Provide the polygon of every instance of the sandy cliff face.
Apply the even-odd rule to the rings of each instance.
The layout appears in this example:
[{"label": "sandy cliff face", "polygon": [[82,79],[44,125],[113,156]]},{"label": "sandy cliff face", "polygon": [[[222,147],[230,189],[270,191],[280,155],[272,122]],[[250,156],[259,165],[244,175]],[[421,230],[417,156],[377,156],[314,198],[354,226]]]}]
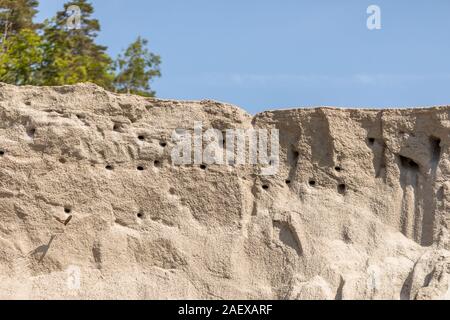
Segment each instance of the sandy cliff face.
[{"label": "sandy cliff face", "polygon": [[[104,298],[159,299],[173,298],[308,299],[413,299],[450,298],[450,238],[447,230],[450,220],[450,107],[391,110],[357,110],[326,108],[268,111],[252,117],[237,107],[210,101],[193,102],[161,100],[109,93],[91,84],[50,88],[20,87],[0,84],[0,298]],[[174,164],[171,155],[175,143],[171,136],[176,129],[194,130],[194,122],[201,122],[204,129],[279,129],[279,168],[274,175],[261,175],[261,165]]]}]

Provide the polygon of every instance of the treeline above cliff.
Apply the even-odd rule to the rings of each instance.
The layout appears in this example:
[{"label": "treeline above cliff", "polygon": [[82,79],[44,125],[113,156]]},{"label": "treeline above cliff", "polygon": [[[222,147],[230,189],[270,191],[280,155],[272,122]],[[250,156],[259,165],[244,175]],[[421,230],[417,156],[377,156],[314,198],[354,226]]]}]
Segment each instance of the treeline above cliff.
[{"label": "treeline above cliff", "polygon": [[114,59],[108,55],[106,46],[98,44],[96,40],[100,27],[100,22],[92,17],[94,10],[93,5],[86,0],[70,1],[52,18],[40,23],[35,22],[39,2],[35,0],[0,0],[0,82],[4,82],[17,85],[58,85],[73,84],[83,82],[92,82],[112,91],[137,94],[145,96],[155,96],[150,84],[152,80],[161,76],[160,67],[161,60],[159,56],[151,52],[148,48],[148,40],[139,37],[124,50],[119,56]]}]

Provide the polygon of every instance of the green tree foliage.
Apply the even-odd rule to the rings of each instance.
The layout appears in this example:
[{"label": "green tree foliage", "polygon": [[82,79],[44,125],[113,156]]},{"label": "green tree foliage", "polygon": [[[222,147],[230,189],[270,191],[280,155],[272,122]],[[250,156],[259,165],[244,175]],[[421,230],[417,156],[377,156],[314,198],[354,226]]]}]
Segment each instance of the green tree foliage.
[{"label": "green tree foliage", "polygon": [[33,19],[37,12],[38,0],[0,0],[0,30],[4,37],[18,33],[21,29],[29,29],[33,30],[37,28],[37,25],[33,23]]},{"label": "green tree foliage", "polygon": [[27,29],[22,29],[22,30],[8,37],[4,44],[6,49],[0,56],[0,81],[20,85],[29,84],[36,85],[40,85],[39,74],[39,67],[43,60],[43,54],[41,38],[33,30]]},{"label": "green tree foliage", "polygon": [[36,71],[39,67],[43,60],[42,44],[40,36],[36,32],[38,25],[32,21],[37,12],[38,1],[34,0],[0,0],[0,30],[1,34],[0,41],[0,81],[17,84],[38,84]]},{"label": "green tree foliage", "polygon": [[154,96],[155,92],[150,89],[150,80],[161,75],[159,67],[160,63],[160,57],[150,52],[147,47],[148,41],[139,37],[118,57],[116,63],[118,73],[115,79],[115,85],[118,92],[123,92],[137,94],[145,96]]},{"label": "green tree foliage", "polygon": [[8,38],[17,34],[22,30],[25,29],[35,30],[38,26],[33,23],[33,18],[37,12],[36,8],[38,5],[38,0],[0,0],[0,54],[4,53],[7,49],[7,42]]},{"label": "green tree foliage", "polygon": [[[100,30],[100,26],[99,21],[90,17],[94,11],[92,5],[85,0],[79,0],[64,4],[64,10],[57,13],[55,18],[47,22],[44,28],[43,37],[46,44],[44,65],[42,69],[42,76],[46,85],[51,85],[72,84],[80,82],[92,82],[109,89],[113,89],[112,85],[114,77],[112,70],[112,59],[107,55],[105,46],[101,46],[95,43],[97,34]],[[70,5],[75,5],[81,9],[80,22],[79,28],[69,29],[67,23],[71,13],[68,9]]]},{"label": "green tree foliage", "polygon": [[[152,53],[146,48],[147,40],[139,38],[133,43],[115,61],[106,53],[107,47],[96,44],[96,38],[101,26],[97,19],[91,18],[95,8],[86,0],[76,0],[66,3],[62,11],[57,12],[55,17],[38,25],[33,22],[38,4],[38,0],[0,0],[0,81],[20,85],[28,84],[37,85],[56,85],[73,84],[81,82],[93,82],[107,89],[119,92],[127,92],[149,96],[155,95],[149,84],[152,79],[160,76],[160,57]],[[79,23],[76,28],[68,28],[68,22],[73,18],[70,6],[77,6],[80,10]]]}]

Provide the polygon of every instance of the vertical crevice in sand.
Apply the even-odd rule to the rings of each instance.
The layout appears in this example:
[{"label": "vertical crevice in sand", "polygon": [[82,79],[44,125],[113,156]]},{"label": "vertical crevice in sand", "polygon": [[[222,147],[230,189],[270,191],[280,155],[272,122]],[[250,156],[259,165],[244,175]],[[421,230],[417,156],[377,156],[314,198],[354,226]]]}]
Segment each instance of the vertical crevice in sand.
[{"label": "vertical crevice in sand", "polygon": [[248,239],[248,227],[251,220],[253,216],[257,215],[257,190],[256,181],[251,182],[247,180],[242,179],[243,189],[243,194],[241,199],[242,203],[241,204],[243,209],[241,214],[240,223],[241,230],[244,237]]},{"label": "vertical crevice in sand", "polygon": [[335,300],[343,300],[343,289],[345,285],[345,281],[343,277],[341,275],[340,277],[340,282],[335,296]]},{"label": "vertical crevice in sand", "polygon": [[429,138],[430,144],[430,152],[431,156],[430,163],[430,174],[427,182],[424,186],[423,195],[423,218],[421,222],[421,239],[420,244],[423,246],[430,246],[433,244],[437,207],[437,203],[436,199],[438,195],[438,191],[436,187],[436,176],[442,152],[441,147],[441,139],[433,136]]},{"label": "vertical crevice in sand", "polygon": [[[378,142],[381,146],[381,151],[379,155],[377,157],[377,162],[374,155],[374,165],[376,169],[376,178],[381,178],[385,184],[387,179],[386,174],[386,156],[387,158],[386,149],[386,143],[384,139],[384,123],[383,119],[384,111],[382,111],[377,114],[377,120],[379,124],[379,135],[382,139]],[[376,160],[377,164],[375,162]]]},{"label": "vertical crevice in sand", "polygon": [[439,163],[441,155],[441,139],[433,136],[430,137],[431,157],[431,166],[435,173]]},{"label": "vertical crevice in sand", "polygon": [[400,300],[411,300],[411,294],[413,283],[414,271],[417,264],[417,262],[416,262],[409,273],[407,278],[405,280],[401,289],[400,296]]},{"label": "vertical crevice in sand", "polygon": [[376,167],[376,178],[382,178],[385,183],[386,181],[386,146],[384,142],[381,142],[382,144],[380,157],[378,163],[378,164]]},{"label": "vertical crevice in sand", "polygon": [[401,227],[401,231],[407,238],[414,239],[414,233],[417,218],[416,213],[417,185],[418,181],[419,167],[413,160],[403,156],[399,156],[400,168],[400,182],[403,192],[400,220]]},{"label": "vertical crevice in sand", "polygon": [[102,267],[102,259],[101,246],[99,242],[97,241],[95,241],[92,247],[92,255],[97,269],[101,269]]},{"label": "vertical crevice in sand", "polygon": [[296,176],[297,169],[299,160],[299,151],[292,145],[288,148],[287,155],[287,160],[289,167],[288,177],[285,182],[289,185],[294,179]]},{"label": "vertical crevice in sand", "polygon": [[255,181],[253,181],[253,184],[251,188],[251,192],[253,201],[252,207],[251,216],[255,216],[257,215],[258,207],[258,192],[259,192],[257,184],[255,179]]},{"label": "vertical crevice in sand", "polygon": [[436,184],[437,174],[442,152],[441,147],[441,139],[431,136],[429,139],[429,158],[428,163],[421,167],[411,159],[400,155],[399,157],[400,167],[400,182],[403,192],[401,215],[401,231],[409,238],[413,239],[422,246],[431,246],[436,237],[436,223],[439,203],[438,199],[439,188]]},{"label": "vertical crevice in sand", "polygon": [[416,179],[417,179],[415,188],[414,203],[414,221],[413,238],[416,242],[420,244],[422,240],[424,212],[426,212],[424,201],[426,201],[423,196],[424,188],[425,182],[426,184],[426,179],[421,175],[417,173]]},{"label": "vertical crevice in sand", "polygon": [[314,128],[313,132],[308,133],[310,137],[311,155],[311,159],[313,163],[317,163],[319,167],[334,167],[334,148],[333,139],[330,127],[329,120],[324,110],[317,109],[315,113],[310,117],[309,122],[310,122],[309,127]]},{"label": "vertical crevice in sand", "polygon": [[373,166],[375,173],[375,178],[381,178],[385,184],[386,182],[386,144],[383,135],[384,126],[383,123],[383,116],[384,112],[382,110],[376,114],[376,118],[369,122],[363,126],[367,132],[366,144],[371,150],[373,155],[372,160]]}]

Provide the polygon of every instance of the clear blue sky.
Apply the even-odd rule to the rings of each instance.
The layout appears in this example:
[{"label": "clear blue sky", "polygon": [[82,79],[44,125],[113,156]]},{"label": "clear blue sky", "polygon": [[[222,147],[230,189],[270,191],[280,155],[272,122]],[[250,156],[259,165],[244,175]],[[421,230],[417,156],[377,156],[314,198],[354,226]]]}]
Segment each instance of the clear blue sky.
[{"label": "clear blue sky", "polygon": [[[139,35],[149,39],[151,50],[162,57],[162,77],[152,83],[158,97],[180,99],[201,99],[208,98],[237,104],[251,113],[276,108],[328,105],[333,106],[365,107],[416,106],[450,104],[450,0],[419,1],[393,0],[312,0],[308,1],[294,0],[274,1],[256,0],[94,0],[95,16],[101,23],[102,29],[98,41],[109,47],[109,53],[115,56]],[[367,6],[375,4],[381,8],[382,29],[371,31],[366,28]],[[39,20],[49,17],[62,8],[64,0],[41,0]]]}]

